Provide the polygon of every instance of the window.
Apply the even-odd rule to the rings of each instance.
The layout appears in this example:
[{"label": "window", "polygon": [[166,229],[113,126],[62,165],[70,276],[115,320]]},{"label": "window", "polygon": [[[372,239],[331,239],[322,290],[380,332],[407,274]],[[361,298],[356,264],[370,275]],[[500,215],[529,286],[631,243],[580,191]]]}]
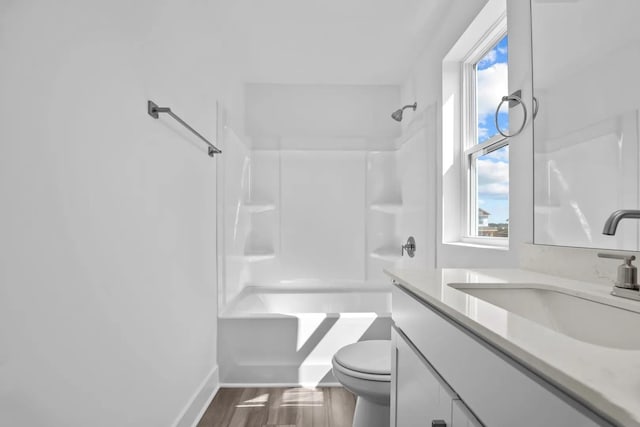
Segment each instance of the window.
[{"label": "window", "polygon": [[[509,94],[508,83],[508,49],[506,0],[488,0],[443,59],[442,66],[442,124],[441,157],[439,165],[441,206],[440,222],[441,239],[442,245],[462,245],[503,250],[509,248],[509,141],[498,133],[494,123],[494,113],[503,96]],[[509,111],[505,101],[499,115],[500,128],[508,131]]]},{"label": "window", "polygon": [[[495,111],[502,97],[508,93],[508,37],[506,33],[506,22],[500,22],[498,31],[491,31],[471,52],[463,64],[463,107],[466,116],[463,125],[462,139],[463,164],[465,171],[463,175],[466,199],[465,201],[467,214],[465,238],[470,239],[480,238],[486,242],[490,238],[497,243],[508,238],[509,228],[509,140],[498,133],[495,123]],[[498,121],[501,129],[508,130],[508,107],[505,102],[498,115]]]}]

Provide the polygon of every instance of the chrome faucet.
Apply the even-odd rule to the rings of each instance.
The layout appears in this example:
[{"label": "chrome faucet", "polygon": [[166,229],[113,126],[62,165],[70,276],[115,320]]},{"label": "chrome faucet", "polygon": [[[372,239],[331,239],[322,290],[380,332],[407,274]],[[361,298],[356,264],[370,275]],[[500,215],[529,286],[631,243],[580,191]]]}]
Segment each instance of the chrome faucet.
[{"label": "chrome faucet", "polygon": [[617,210],[612,213],[608,218],[605,223],[604,228],[602,233],[605,235],[615,235],[618,224],[621,220],[625,218],[629,218],[640,219],[640,210]]},{"label": "chrome faucet", "polygon": [[633,255],[628,255],[604,253],[597,253],[598,257],[602,258],[617,259],[624,261],[618,268],[618,272],[617,279],[615,283],[615,287],[624,289],[639,290],[639,286],[637,282],[637,268],[631,263],[637,258]]},{"label": "chrome faucet", "polygon": [[[640,288],[637,282],[637,269],[631,262],[637,258],[633,255],[623,255],[602,253],[598,253],[598,257],[624,260],[622,264],[618,267],[618,276],[612,291],[611,292],[612,295],[636,300],[640,300]],[[640,219],[640,210],[617,210],[612,213],[606,221],[603,231],[603,235],[615,235],[618,224],[623,218],[631,218]]]}]

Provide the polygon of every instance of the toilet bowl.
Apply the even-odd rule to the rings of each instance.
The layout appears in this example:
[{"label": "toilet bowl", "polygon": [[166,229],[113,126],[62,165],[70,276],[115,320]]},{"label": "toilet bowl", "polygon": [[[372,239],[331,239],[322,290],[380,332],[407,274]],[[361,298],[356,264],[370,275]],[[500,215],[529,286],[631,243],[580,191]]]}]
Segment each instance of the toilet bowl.
[{"label": "toilet bowl", "polygon": [[353,427],[388,427],[390,423],[390,396],[391,342],[387,340],[373,340],[371,341],[364,341],[348,345],[340,349],[332,358],[333,373],[337,380],[348,390],[357,395],[356,407],[354,416]]}]

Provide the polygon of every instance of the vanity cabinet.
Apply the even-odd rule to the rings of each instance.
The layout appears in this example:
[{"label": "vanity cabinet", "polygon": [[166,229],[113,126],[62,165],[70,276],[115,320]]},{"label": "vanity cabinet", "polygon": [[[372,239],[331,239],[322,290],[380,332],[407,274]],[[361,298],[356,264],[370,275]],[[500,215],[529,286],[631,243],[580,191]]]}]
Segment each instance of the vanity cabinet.
[{"label": "vanity cabinet", "polygon": [[[484,426],[491,427],[579,427],[614,426],[588,408],[480,337],[474,334],[451,318],[399,285],[393,287],[392,314],[395,325],[392,336],[391,426],[396,427],[437,426],[456,427]],[[445,422],[432,424],[435,419]]]},{"label": "vanity cabinet", "polygon": [[391,427],[410,426],[463,427],[476,427],[482,425],[432,367],[402,334],[393,328],[392,333],[392,392],[391,408],[392,418]]}]

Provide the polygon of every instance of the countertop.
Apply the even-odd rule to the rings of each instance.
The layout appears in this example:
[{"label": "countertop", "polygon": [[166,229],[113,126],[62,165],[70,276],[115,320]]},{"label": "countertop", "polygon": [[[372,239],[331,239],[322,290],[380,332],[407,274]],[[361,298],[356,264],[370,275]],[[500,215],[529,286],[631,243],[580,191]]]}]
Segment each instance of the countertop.
[{"label": "countertop", "polygon": [[[525,284],[531,284],[561,288],[564,293],[583,297],[630,310],[640,312],[640,302],[614,297],[609,294],[611,288],[602,284],[573,280],[520,269],[443,269],[421,270],[389,269],[385,273],[424,302],[432,306],[461,325],[503,351],[536,373],[584,403],[610,420],[625,426],[640,426],[640,350],[629,350],[605,347],[578,340],[546,327],[449,286],[448,284]],[[639,334],[640,330],[633,328],[629,325],[619,325],[620,329],[628,327],[628,334]]]}]

